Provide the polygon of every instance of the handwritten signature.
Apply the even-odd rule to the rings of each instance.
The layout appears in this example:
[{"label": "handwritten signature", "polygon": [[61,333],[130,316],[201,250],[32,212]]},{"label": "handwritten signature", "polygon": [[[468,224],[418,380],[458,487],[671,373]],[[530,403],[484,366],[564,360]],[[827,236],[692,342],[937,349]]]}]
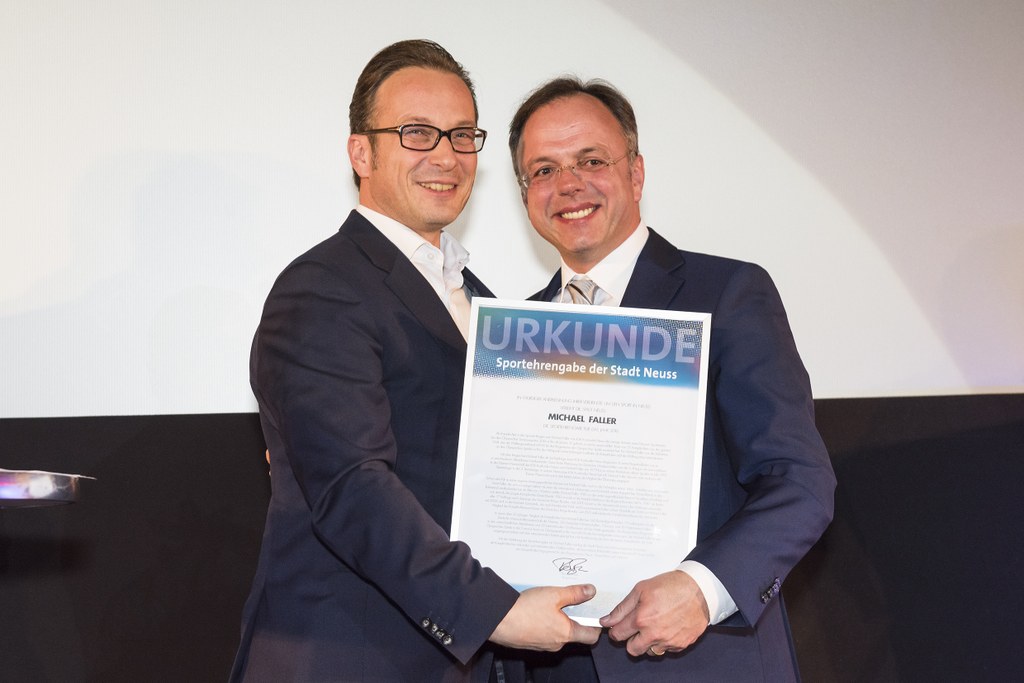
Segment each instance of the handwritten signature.
[{"label": "handwritten signature", "polygon": [[584,558],[555,558],[552,562],[559,573],[570,576],[581,572],[585,573],[586,571],[583,566],[588,560]]}]

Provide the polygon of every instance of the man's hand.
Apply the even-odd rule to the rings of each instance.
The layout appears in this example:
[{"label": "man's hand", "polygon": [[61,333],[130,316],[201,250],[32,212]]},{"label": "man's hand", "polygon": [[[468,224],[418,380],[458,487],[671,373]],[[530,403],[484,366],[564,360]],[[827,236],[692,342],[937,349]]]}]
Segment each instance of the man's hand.
[{"label": "man's hand", "polygon": [[572,620],[561,611],[563,607],[582,603],[592,598],[597,592],[593,585],[586,584],[563,587],[535,587],[523,591],[513,606],[491,635],[490,641],[503,646],[532,650],[557,651],[570,642],[589,644],[596,643],[601,632],[600,628],[583,626]]},{"label": "man's hand", "polygon": [[606,616],[601,618],[600,624],[608,629],[611,639],[627,642],[627,652],[637,657],[644,654],[659,656],[667,652],[676,652],[686,649],[702,635],[709,622],[708,606],[703,594],[694,580],[685,571],[673,570],[649,579],[638,582],[627,596]]}]

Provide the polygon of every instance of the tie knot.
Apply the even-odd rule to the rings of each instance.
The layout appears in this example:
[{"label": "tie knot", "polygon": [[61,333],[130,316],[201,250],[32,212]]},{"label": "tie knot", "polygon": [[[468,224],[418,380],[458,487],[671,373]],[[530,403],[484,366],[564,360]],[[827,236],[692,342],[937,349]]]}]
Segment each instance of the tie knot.
[{"label": "tie knot", "polygon": [[576,275],[567,284],[567,288],[573,303],[578,304],[592,305],[594,302],[594,297],[598,287],[590,278],[584,275]]}]

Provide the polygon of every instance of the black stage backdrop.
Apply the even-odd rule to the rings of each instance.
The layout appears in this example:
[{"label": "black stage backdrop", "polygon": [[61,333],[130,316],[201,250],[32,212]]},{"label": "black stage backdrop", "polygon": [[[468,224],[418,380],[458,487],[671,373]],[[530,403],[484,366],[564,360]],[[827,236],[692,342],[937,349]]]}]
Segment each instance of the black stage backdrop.
[{"label": "black stage backdrop", "polygon": [[[239,615],[254,570],[269,489],[257,416],[252,414],[18,419],[0,420],[0,467],[75,472],[98,478],[83,482],[81,501],[69,506],[0,509],[0,680],[19,683],[226,681],[239,633]],[[818,423],[832,456],[839,482],[834,523],[784,586],[804,681],[1024,681],[1024,662],[1014,620],[1024,609],[1024,551],[1020,487],[1024,485],[1024,394],[817,401]]]}]

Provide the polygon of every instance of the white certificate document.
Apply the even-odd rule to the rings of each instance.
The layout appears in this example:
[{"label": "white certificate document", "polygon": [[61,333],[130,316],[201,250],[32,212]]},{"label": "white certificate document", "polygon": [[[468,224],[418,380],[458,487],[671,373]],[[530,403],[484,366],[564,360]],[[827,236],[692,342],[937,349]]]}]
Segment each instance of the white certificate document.
[{"label": "white certificate document", "polygon": [[475,557],[521,591],[532,586],[592,583],[598,588],[596,598],[565,611],[581,624],[594,625],[627,595],[636,582],[676,568],[696,542],[711,314],[474,298],[473,302],[455,489],[451,538],[468,543]]}]

